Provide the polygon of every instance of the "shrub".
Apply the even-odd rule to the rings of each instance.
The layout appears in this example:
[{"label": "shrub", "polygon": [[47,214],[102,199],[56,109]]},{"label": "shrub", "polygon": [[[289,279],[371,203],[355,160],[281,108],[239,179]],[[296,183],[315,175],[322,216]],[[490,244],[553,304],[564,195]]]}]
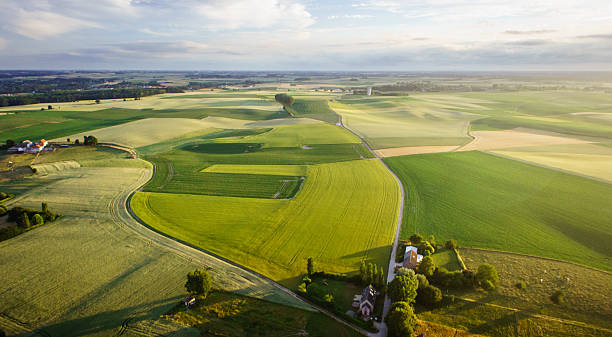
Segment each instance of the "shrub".
[{"label": "shrub", "polygon": [[9,239],[18,235],[24,232],[25,230],[17,226],[7,226],[9,227],[0,228],[0,241],[3,241]]},{"label": "shrub", "polygon": [[323,299],[324,301],[325,302],[329,304],[333,304],[334,300],[334,298],[332,294],[328,293],[329,294],[324,295]]},{"label": "shrub", "polygon": [[211,281],[209,273],[206,271],[197,269],[187,274],[187,281],[185,285],[186,290],[191,293],[200,295],[205,297],[210,290],[211,286]]},{"label": "shrub", "polygon": [[314,265],[313,258],[311,257],[309,257],[307,261],[307,272],[309,276],[313,274],[314,272]]},{"label": "shrub", "polygon": [[299,293],[306,294],[307,292],[307,285],[306,283],[302,283],[298,286],[297,290]]},{"label": "shrub", "polygon": [[388,327],[388,336],[395,337],[411,336],[415,329],[417,322],[416,316],[410,304],[406,302],[398,302],[393,304],[390,311],[385,320]]},{"label": "shrub", "polygon": [[302,278],[302,282],[306,284],[307,285],[311,284],[312,282],[311,278],[307,275],[306,275]]},{"label": "shrub", "polygon": [[424,239],[420,234],[417,234],[415,233],[409,238],[412,245],[417,245],[421,243]]},{"label": "shrub", "polygon": [[35,225],[42,225],[44,224],[44,220],[42,216],[39,214],[35,214],[33,218],[33,221]]},{"label": "shrub", "polygon": [[0,192],[0,200],[6,199],[8,196],[8,194],[4,192]]},{"label": "shrub", "polygon": [[495,285],[489,280],[485,280],[482,284],[483,289],[490,291],[495,289]]},{"label": "shrub", "polygon": [[396,276],[400,276],[413,275],[415,274],[414,270],[408,268],[402,267],[400,268],[398,268],[396,272]]},{"label": "shrub", "polygon": [[418,247],[418,253],[424,255],[427,253],[425,252],[429,252],[428,256],[429,255],[431,255],[435,252],[435,248],[429,243],[430,242],[424,241]]},{"label": "shrub", "polygon": [[435,262],[434,262],[432,257],[428,256],[424,256],[422,260],[417,268],[418,273],[425,275],[427,277],[432,277],[436,269]]},{"label": "shrub", "polygon": [[8,211],[6,207],[2,205],[0,205],[0,216],[5,216],[3,215],[7,214]]},{"label": "shrub", "polygon": [[397,248],[396,255],[396,262],[399,263],[403,262],[405,249],[406,245],[402,243],[400,243]]},{"label": "shrub", "polygon": [[427,306],[433,306],[441,302],[442,298],[442,293],[439,288],[432,285],[428,285],[418,290],[418,295],[417,293],[416,301],[421,304]]},{"label": "shrub", "polygon": [[483,264],[478,267],[478,270],[476,276],[477,281],[484,287],[487,280],[490,284],[485,285],[488,287],[493,286],[492,290],[499,283],[499,279],[498,274],[494,266],[489,264]]},{"label": "shrub", "polygon": [[445,248],[452,250],[457,249],[458,247],[456,240],[451,240],[453,239],[449,240],[445,243]]},{"label": "shrub", "polygon": [[416,296],[416,291],[418,287],[418,282],[415,275],[398,276],[394,278],[392,282],[388,286],[388,293],[393,302],[401,301],[402,302],[413,303]]},{"label": "shrub", "polygon": [[564,303],[565,299],[565,294],[563,291],[559,290],[556,291],[556,292],[552,294],[550,298],[552,302],[553,302],[556,304],[560,304]]},{"label": "shrub", "polygon": [[423,275],[422,274],[418,274],[416,275],[418,283],[418,288],[419,290],[425,287],[429,286],[429,282],[427,278]]},{"label": "shrub", "polygon": [[515,284],[515,287],[520,290],[526,289],[526,283],[524,281],[520,281]]},{"label": "shrub", "polygon": [[30,220],[27,213],[25,212],[23,213],[21,213],[20,217],[18,220],[18,225],[25,229],[28,229],[31,225]]}]

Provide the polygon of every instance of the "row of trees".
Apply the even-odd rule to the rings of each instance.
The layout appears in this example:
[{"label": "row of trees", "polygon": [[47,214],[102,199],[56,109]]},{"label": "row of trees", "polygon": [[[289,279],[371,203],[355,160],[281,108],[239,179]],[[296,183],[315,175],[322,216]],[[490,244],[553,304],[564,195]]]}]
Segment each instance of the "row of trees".
[{"label": "row of trees", "polygon": [[280,93],[275,95],[275,101],[283,105],[284,108],[290,107],[294,102],[294,98],[284,93]]},{"label": "row of trees", "polygon": [[137,98],[165,93],[178,92],[183,92],[183,90],[175,88],[132,88],[128,89],[89,90],[78,91],[76,90],[62,90],[43,93],[28,94],[12,96],[0,96],[0,107],[5,106],[25,105],[29,104],[44,103],[70,102],[84,100],[118,99],[121,98]]},{"label": "row of trees", "polygon": [[384,269],[381,265],[380,267],[375,264],[371,263],[366,264],[363,260],[360,267],[360,278],[362,285],[366,286],[372,284],[379,289],[384,287],[386,283],[384,279]]},{"label": "row of trees", "polygon": [[43,202],[41,211],[19,207],[14,207],[8,211],[4,205],[0,205],[0,216],[7,215],[7,222],[15,223],[16,224],[0,228],[0,241],[7,240],[31,229],[34,227],[42,225],[45,223],[54,221],[61,216],[52,212],[48,209],[48,204]]}]

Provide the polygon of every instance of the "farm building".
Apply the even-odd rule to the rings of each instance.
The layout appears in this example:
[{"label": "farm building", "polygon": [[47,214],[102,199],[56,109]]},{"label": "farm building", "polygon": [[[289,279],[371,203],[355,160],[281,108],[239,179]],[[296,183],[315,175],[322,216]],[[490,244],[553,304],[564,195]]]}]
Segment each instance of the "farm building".
[{"label": "farm building", "polygon": [[364,288],[361,295],[358,294],[354,296],[353,301],[353,307],[358,308],[358,313],[365,319],[369,318],[373,311],[376,298],[376,291],[374,287],[370,284],[368,287]]},{"label": "farm building", "polygon": [[42,139],[38,142],[34,143],[29,140],[25,140],[18,144],[9,148],[7,153],[37,153],[43,151],[48,144],[48,142],[44,139]]},{"label": "farm building", "polygon": [[417,247],[411,246],[406,246],[403,263],[403,267],[412,269],[416,268],[423,258],[423,256],[419,254],[418,255],[418,251]]}]

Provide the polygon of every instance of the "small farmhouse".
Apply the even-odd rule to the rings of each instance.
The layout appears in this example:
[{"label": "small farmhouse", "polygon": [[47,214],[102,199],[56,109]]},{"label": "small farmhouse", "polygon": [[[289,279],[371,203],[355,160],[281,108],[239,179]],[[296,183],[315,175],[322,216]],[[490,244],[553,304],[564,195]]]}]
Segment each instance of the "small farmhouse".
[{"label": "small farmhouse", "polygon": [[48,143],[45,139],[42,139],[38,142],[34,143],[29,140],[25,140],[18,144],[9,148],[7,153],[31,153],[31,154],[40,152],[44,150]]},{"label": "small farmhouse", "polygon": [[356,302],[352,305],[358,308],[358,313],[365,319],[369,318],[373,311],[376,298],[376,292],[375,288],[371,285],[367,286],[369,287],[364,288],[361,295],[355,295],[353,300]]},{"label": "small farmhouse", "polygon": [[418,255],[418,251],[417,247],[411,246],[406,246],[403,263],[403,267],[407,268],[412,269],[416,268],[423,258],[423,256],[419,254]]}]

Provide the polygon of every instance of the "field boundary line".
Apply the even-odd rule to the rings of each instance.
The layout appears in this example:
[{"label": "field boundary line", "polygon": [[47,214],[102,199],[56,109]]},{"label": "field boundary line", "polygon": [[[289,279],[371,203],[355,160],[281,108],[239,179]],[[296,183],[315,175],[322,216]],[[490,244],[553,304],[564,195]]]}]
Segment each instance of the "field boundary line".
[{"label": "field boundary line", "polygon": [[[343,320],[337,317],[323,308],[300,297],[289,289],[269,278],[249,268],[202,248],[173,237],[150,226],[136,215],[131,208],[131,200],[134,194],[141,189],[154,177],[151,173],[149,179],[129,192],[124,201],[116,204],[121,207],[123,212],[124,211],[138,224],[140,228],[148,231],[160,237],[171,240],[186,248],[190,248],[200,254],[206,255],[207,259],[215,259],[222,263],[228,264],[262,280],[271,285],[300,302],[305,304],[315,311],[317,311],[354,330],[365,336],[372,336],[368,331]],[[157,244],[175,253],[178,253],[185,258],[190,259],[187,252],[158,241]],[[152,241],[151,237],[146,237],[139,229],[127,224],[126,225],[131,229],[146,240]],[[280,304],[282,305],[291,306],[286,304]],[[154,167],[153,171],[156,165],[152,163]],[[306,310],[304,308],[299,309]]]},{"label": "field boundary line", "polygon": [[612,333],[612,329],[607,328],[589,324],[588,323],[560,318],[542,314],[540,314],[529,311],[511,307],[508,307],[492,303],[483,302],[473,299],[460,296],[456,298],[466,302],[479,304],[511,311],[518,313],[524,314],[530,317],[537,318],[545,320],[554,321],[566,324],[599,330],[607,332]]},{"label": "field boundary line", "polygon": [[[400,195],[398,215],[395,234],[388,268],[387,279],[387,283],[391,282],[395,276],[394,271],[397,250],[403,217],[405,196],[403,184],[399,178],[382,159],[371,147],[363,137],[344,125],[342,115],[338,113],[339,119],[339,125],[344,129],[351,133],[358,138],[359,138],[364,145],[374,156],[391,174],[399,185],[400,191]],[[385,294],[383,310],[381,322],[379,325],[379,334],[368,334],[372,336],[386,337],[387,333],[387,329],[384,320],[390,309],[391,301],[387,294]]]},{"label": "field boundary line", "polygon": [[474,250],[482,251],[487,252],[491,252],[518,256],[525,257],[541,259],[556,262],[568,264],[592,270],[593,271],[600,272],[612,275],[612,272],[600,269],[590,266],[580,264],[575,262],[546,257],[515,252],[498,250],[494,249],[474,247],[459,247],[459,249]]}]

